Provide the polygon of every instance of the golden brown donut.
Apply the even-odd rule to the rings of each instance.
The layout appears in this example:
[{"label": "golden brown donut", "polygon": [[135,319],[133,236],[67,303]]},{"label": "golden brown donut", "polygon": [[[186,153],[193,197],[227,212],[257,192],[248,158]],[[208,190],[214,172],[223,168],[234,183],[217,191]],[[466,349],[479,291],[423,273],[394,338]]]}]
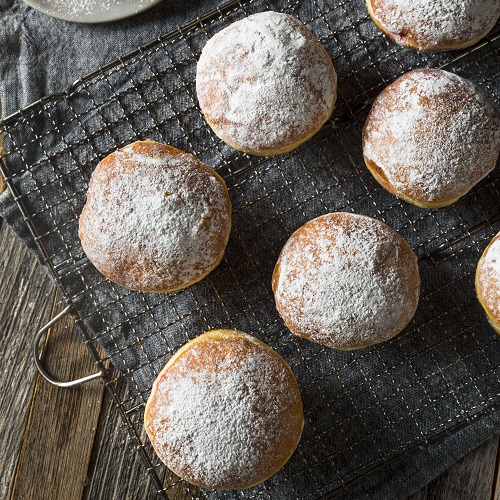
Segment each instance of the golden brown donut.
[{"label": "golden brown donut", "polygon": [[420,69],[406,73],[391,84],[377,97],[367,118],[363,131],[363,152],[366,165],[374,177],[385,189],[408,202],[421,207],[434,208],[450,205],[464,195],[478,182],[494,169],[500,150],[500,118],[490,99],[471,82],[454,74],[439,69]]},{"label": "golden brown donut", "polygon": [[380,30],[392,40],[401,45],[423,51],[455,50],[473,45],[486,35],[495,25],[500,15],[500,2],[496,0],[367,0],[367,5],[370,16]]},{"label": "golden brown donut", "polygon": [[168,362],[155,381],[145,409],[145,428],[156,452],[162,461],[181,478],[193,484],[212,489],[245,489],[261,483],[279,470],[288,460],[299,442],[303,426],[303,409],[298,385],[290,368],[274,350],[254,337],[234,330],[213,330],[205,333],[185,344]]},{"label": "golden brown donut", "polygon": [[79,220],[79,234],[83,248],[88,258],[101,273],[112,281],[130,289],[148,292],[166,292],[186,287],[202,279],[219,264],[224,253],[231,227],[231,205],[224,181],[218,174],[191,155],[169,146],[151,140],[135,142],[109,155],[98,164],[92,175],[86,202]]},{"label": "golden brown donut", "polygon": [[218,137],[236,149],[260,156],[270,156],[287,152],[297,147],[315,134],[330,117],[336,98],[336,74],[330,57],[313,33],[294,17],[284,14],[270,11],[252,15],[230,25],[209,40],[203,50],[197,66],[196,85],[200,107],[208,123]]},{"label": "golden brown donut", "polygon": [[415,313],[419,297],[420,279],[416,256],[403,238],[383,223],[367,216],[340,212],[321,216],[308,222],[292,234],[281,252],[273,274],[272,283],[277,308],[286,325],[294,334],[327,346],[343,350],[357,349],[390,339],[404,329]]},{"label": "golden brown donut", "polygon": [[475,281],[476,292],[479,301],[486,313],[488,321],[496,332],[500,335],[500,231],[488,245],[479,261],[476,272]]}]

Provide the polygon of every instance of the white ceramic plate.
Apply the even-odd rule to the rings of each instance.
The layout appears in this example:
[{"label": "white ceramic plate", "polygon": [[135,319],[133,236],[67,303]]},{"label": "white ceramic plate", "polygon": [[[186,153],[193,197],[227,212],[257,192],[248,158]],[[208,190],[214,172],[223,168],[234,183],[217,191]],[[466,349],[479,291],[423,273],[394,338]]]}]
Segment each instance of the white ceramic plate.
[{"label": "white ceramic plate", "polygon": [[162,0],[24,0],[25,3],[47,15],[69,21],[84,23],[94,23],[107,22],[125,18],[139,13],[146,10]]}]

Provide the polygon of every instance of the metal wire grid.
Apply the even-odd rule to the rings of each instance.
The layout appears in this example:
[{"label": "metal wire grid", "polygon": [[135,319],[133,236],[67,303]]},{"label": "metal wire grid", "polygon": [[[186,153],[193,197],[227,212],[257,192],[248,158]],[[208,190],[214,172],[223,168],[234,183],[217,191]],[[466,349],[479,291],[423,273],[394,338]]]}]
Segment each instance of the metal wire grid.
[{"label": "metal wire grid", "polygon": [[[439,441],[499,408],[498,342],[486,323],[473,295],[473,272],[481,250],[499,228],[499,173],[494,173],[457,204],[444,210],[422,210],[398,201],[378,187],[364,167],[359,140],[368,102],[397,76],[413,67],[445,65],[477,82],[500,101],[498,53],[498,29],[471,55],[421,55],[390,44],[374,27],[361,0],[337,3],[242,0],[228,5],[78,81],[64,94],[45,99],[3,121],[7,180],[68,302],[73,304],[90,350],[101,366],[111,361],[118,370],[116,376],[108,374],[107,382],[160,488],[166,473],[142,435],[142,410],[153,380],[170,355],[187,340],[213,327],[237,328],[259,336],[279,351],[291,365],[302,388],[306,412],[306,427],[301,446],[284,470],[260,487],[245,494],[249,497],[311,498],[338,493],[396,464],[414,451]],[[104,280],[86,260],[77,237],[77,224],[91,172],[100,158],[129,142],[148,136],[190,151],[220,172],[227,180],[233,204],[233,231],[223,263],[206,279],[187,290],[165,295],[143,294],[127,291]],[[278,253],[291,232],[311,218],[333,210],[348,210],[378,217],[400,232],[420,256],[423,287],[420,307],[412,326],[392,342],[353,353],[338,353],[290,336],[274,309],[269,281]],[[233,151],[212,134],[199,114],[194,88],[195,65],[202,47],[215,32],[234,20],[270,8],[291,13],[307,24],[327,47],[339,74],[339,101],[332,122],[304,146],[289,154],[273,159],[256,159]],[[168,473],[164,492],[177,483]],[[107,356],[97,354],[100,344],[106,349]],[[201,492],[186,485],[193,497]],[[330,432],[334,420],[335,436]]]}]

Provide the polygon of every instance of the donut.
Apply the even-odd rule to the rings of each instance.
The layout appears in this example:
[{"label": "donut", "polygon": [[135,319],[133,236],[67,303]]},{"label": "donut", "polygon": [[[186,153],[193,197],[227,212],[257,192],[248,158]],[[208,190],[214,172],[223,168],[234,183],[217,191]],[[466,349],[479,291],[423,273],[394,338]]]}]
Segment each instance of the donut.
[{"label": "donut", "polygon": [[230,25],[211,38],[204,47],[197,66],[196,83],[197,95],[202,112],[211,128],[218,137],[234,148],[254,155],[269,156],[285,153],[297,147],[315,134],[331,116],[336,98],[336,75],[331,58],[312,32],[298,20],[290,15],[270,11],[252,15]]},{"label": "donut", "polygon": [[158,456],[179,477],[193,484],[212,489],[245,489],[261,483],[279,470],[293,453],[300,439],[303,427],[303,409],[298,385],[290,368],[274,350],[254,337],[235,330],[216,330],[207,332],[185,344],[169,361],[157,377],[145,409],[145,429]]},{"label": "donut", "polygon": [[105,277],[122,286],[134,290],[148,292],[166,292],[186,287],[202,279],[219,264],[224,253],[231,227],[231,205],[224,181],[218,174],[191,155],[167,145],[150,140],[138,141],[110,154],[98,164],[92,175],[85,204],[79,220],[79,235],[83,249],[89,260]]},{"label": "donut", "polygon": [[367,5],[370,16],[378,28],[393,41],[401,45],[422,51],[428,51],[451,50],[463,48],[473,45],[486,35],[495,25],[500,15],[500,2],[496,0],[367,0]]},{"label": "donut", "polygon": [[420,279],[416,256],[403,238],[383,223],[370,217],[349,213],[339,212],[324,215],[309,221],[292,234],[281,251],[272,278],[272,283],[277,309],[289,330],[296,335],[327,346],[342,350],[358,349],[388,340],[404,329],[414,315],[419,299]]},{"label": "donut", "polygon": [[419,207],[430,208],[444,207],[455,202],[494,169],[500,151],[500,118],[490,99],[471,82],[456,75],[439,69],[419,69],[408,72],[384,89],[374,102],[363,129],[363,154],[366,165],[380,185],[398,197]]},{"label": "donut", "polygon": [[488,245],[479,261],[476,272],[475,281],[475,286],[478,299],[486,314],[488,321],[496,332],[500,335],[500,231]]}]

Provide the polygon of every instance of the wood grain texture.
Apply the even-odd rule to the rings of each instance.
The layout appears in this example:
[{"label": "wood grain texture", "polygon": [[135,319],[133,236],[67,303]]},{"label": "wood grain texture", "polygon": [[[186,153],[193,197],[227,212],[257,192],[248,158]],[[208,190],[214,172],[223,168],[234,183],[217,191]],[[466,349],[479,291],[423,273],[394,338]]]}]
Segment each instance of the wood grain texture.
[{"label": "wood grain texture", "polygon": [[[13,499],[24,498],[77,500],[81,498],[86,480],[86,475],[101,407],[104,387],[101,380],[96,380],[74,388],[67,389],[56,387],[44,380],[41,376],[37,376],[29,417],[25,430],[11,495]],[[66,380],[95,372],[96,368],[69,314],[56,324],[48,334],[43,356],[44,367],[59,380]],[[66,306],[58,293],[52,316],[57,314]]]},{"label": "wood grain texture", "polygon": [[495,469],[493,465],[496,461],[499,449],[499,437],[495,436],[467,455],[417,493],[412,496],[407,500],[491,500],[495,486]]},{"label": "wood grain texture", "polygon": [[91,461],[88,472],[88,482],[84,491],[83,498],[87,500],[104,499],[120,499],[155,498],[157,489],[154,482],[146,471],[146,467],[136,449],[136,444],[122,420],[113,397],[106,391],[102,408],[98,431],[95,438]]},{"label": "wood grain texture", "polygon": [[499,439],[499,444],[497,452],[496,463],[494,469],[494,482],[495,482],[492,494],[492,499],[495,500],[500,500],[500,437]]},{"label": "wood grain texture", "polygon": [[0,378],[2,389],[0,396],[0,449],[7,451],[0,455],[0,499],[8,497],[21,447],[24,430],[27,421],[37,373],[31,357],[31,341],[36,331],[49,320],[54,301],[55,289],[49,279],[31,255],[6,224],[2,224],[0,231],[0,353]]}]

